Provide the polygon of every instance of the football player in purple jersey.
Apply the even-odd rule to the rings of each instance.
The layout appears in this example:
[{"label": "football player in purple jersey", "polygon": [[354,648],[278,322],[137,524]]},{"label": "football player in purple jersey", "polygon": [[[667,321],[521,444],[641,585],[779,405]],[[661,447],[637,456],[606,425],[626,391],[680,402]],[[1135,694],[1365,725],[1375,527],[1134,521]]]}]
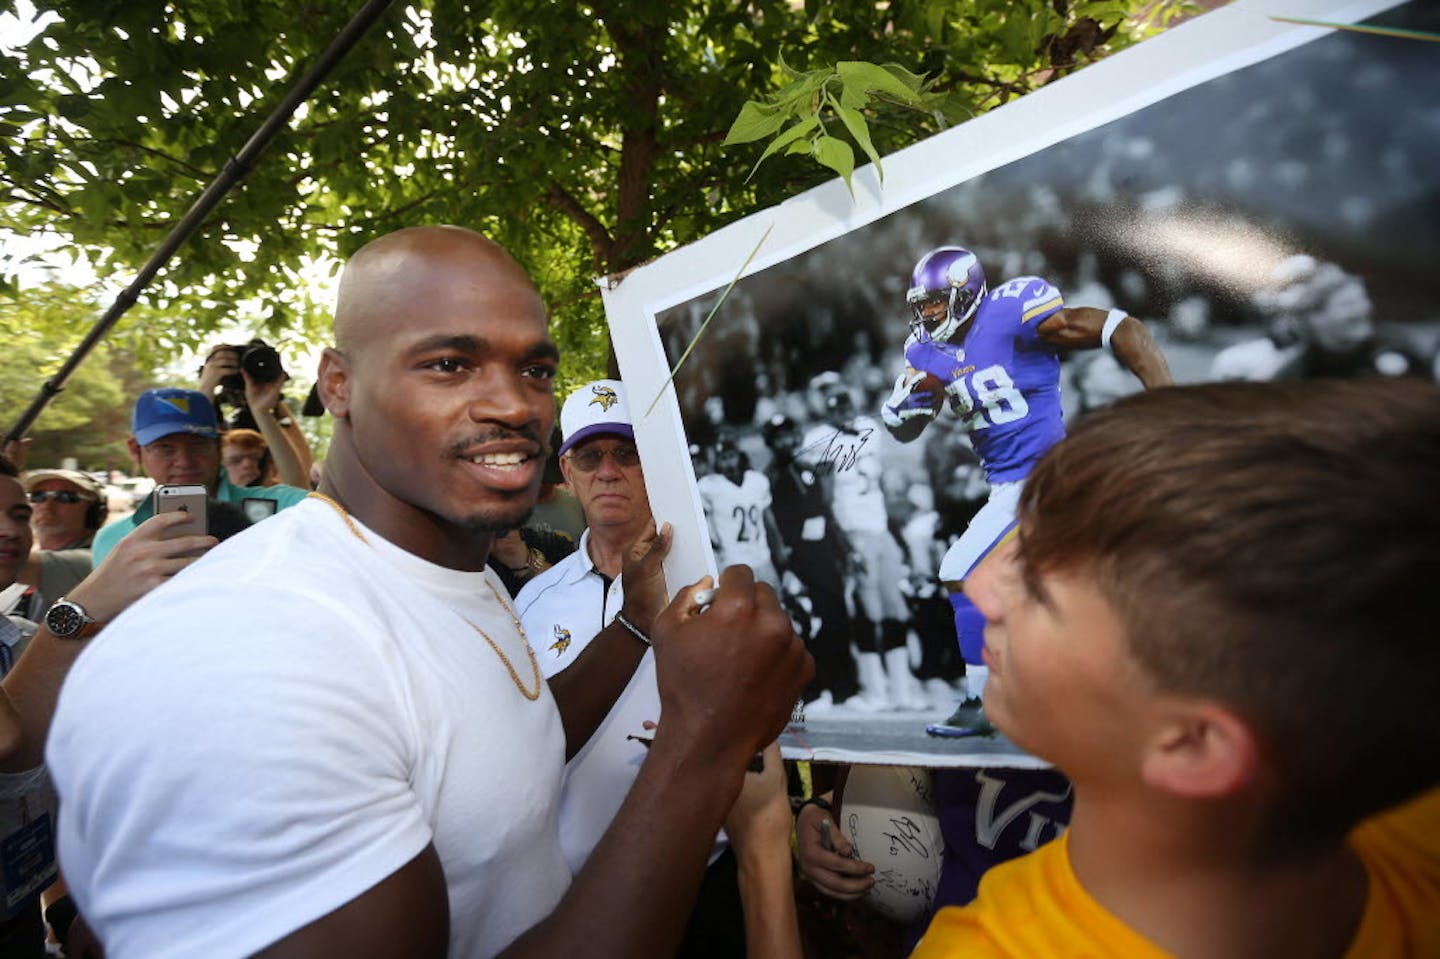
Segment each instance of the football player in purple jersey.
[{"label": "football player in purple jersey", "polygon": [[[901,443],[915,440],[949,400],[981,462],[992,490],[988,501],[946,553],[938,575],[949,591],[961,652],[968,663],[980,664],[984,620],[963,592],[963,581],[972,569],[1014,529],[1014,508],[1024,479],[1040,456],[1064,435],[1059,382],[1061,357],[1071,350],[1106,347],[1147,389],[1173,383],[1166,359],[1144,323],[1121,310],[1066,306],[1059,290],[1043,278],[1023,275],[989,289],[981,264],[973,251],[948,245],[926,253],[914,267],[907,300],[913,314],[904,350],[906,363],[882,409],[882,422]],[[951,718],[926,727],[934,735],[960,736],[989,732],[976,686]]]}]

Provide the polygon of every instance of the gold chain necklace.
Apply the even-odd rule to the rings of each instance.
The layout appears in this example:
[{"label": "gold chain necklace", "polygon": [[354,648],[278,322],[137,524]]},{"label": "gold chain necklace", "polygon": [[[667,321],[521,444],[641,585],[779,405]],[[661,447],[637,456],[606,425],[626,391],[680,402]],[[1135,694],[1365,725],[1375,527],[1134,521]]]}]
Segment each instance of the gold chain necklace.
[{"label": "gold chain necklace", "polygon": [[[543,683],[538,664],[523,627],[509,603],[505,602],[486,576],[484,581],[496,599],[509,615],[526,648],[532,671],[533,690],[527,689],[512,663],[498,645],[484,630],[460,613],[456,613],[461,619],[483,638],[503,664],[516,688],[527,700],[534,701],[539,698]],[[313,490],[308,495],[327,504],[336,511],[352,534],[363,543],[369,546],[368,540],[353,519],[342,505],[327,495]]]}]

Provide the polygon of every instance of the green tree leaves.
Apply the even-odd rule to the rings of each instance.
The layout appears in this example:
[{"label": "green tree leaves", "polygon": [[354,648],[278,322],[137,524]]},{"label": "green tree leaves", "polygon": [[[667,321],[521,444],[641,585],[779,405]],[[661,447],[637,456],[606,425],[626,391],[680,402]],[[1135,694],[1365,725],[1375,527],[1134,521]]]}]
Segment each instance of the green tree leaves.
[{"label": "green tree leaves", "polygon": [[851,174],[854,168],[854,152],[849,143],[827,135],[816,138],[811,145],[811,151],[817,162],[841,175],[848,188],[851,186]]},{"label": "green tree leaves", "polygon": [[726,145],[750,142],[767,137],[776,132],[785,122],[787,114],[781,112],[778,106],[749,101],[744,105],[728,133],[725,140]]},{"label": "green tree leaves", "polygon": [[[897,65],[879,66],[863,61],[841,61],[834,66],[801,73],[784,66],[780,66],[794,78],[768,101],[747,101],[724,140],[726,147],[772,137],[750,174],[752,178],[765,160],[783,149],[790,153],[807,153],[823,166],[842,176],[848,187],[855,164],[854,151],[849,142],[832,135],[825,120],[836,118],[884,177],[879,155],[870,134],[868,122],[861,110],[877,97],[920,109],[926,101],[923,79]],[[792,146],[803,138],[807,138],[804,149]],[[793,119],[793,123],[777,135],[771,136]]]},{"label": "green tree leaves", "polygon": [[[99,346],[88,362],[80,366],[37,424],[27,466],[58,466],[65,457],[75,457],[85,469],[130,468],[125,440],[129,433],[129,415],[135,394],[159,381],[153,367],[160,352],[130,336],[122,335]],[[0,429],[7,430],[39,393],[43,383],[57,371],[101,312],[83,291],[53,284],[14,293],[14,298],[0,303],[0,341],[6,344],[6,375],[0,378]]]},{"label": "green tree leaves", "polygon": [[[400,0],[346,58],[146,295],[169,318],[154,340],[196,343],[239,321],[256,334],[318,340],[325,336],[329,304],[307,279],[315,267],[347,256],[369,239],[403,225],[443,222],[473,226],[508,246],[538,280],[566,355],[566,377],[603,373],[608,343],[594,276],[623,271],[835,175],[851,176],[858,156],[878,165],[883,155],[1132,41],[1148,28],[1115,19],[1143,2],[1076,3],[1071,0],[810,0],[802,6],[786,0],[602,0],[581,6],[550,0]],[[103,0],[36,0],[40,13],[58,12],[28,44],[0,55],[0,225],[19,233],[50,232],[126,280],[354,11],[351,0],[169,0],[165,4]],[[779,159],[803,152],[806,164]]]},{"label": "green tree leaves", "polygon": [[[1130,20],[1133,11],[1143,5],[1115,0],[1071,4],[1063,0],[920,0],[891,4],[884,29],[896,48],[912,52],[919,74],[897,64],[845,59],[801,73],[779,61],[783,84],[768,97],[746,101],[725,139],[727,147],[768,140],[750,176],[754,177],[764,161],[778,153],[808,155],[823,167],[840,174],[849,187],[856,145],[874,165],[883,180],[882,153],[1001,104],[1137,40],[1191,7],[1182,1],[1145,5],[1149,21]],[[806,7],[813,18],[835,13],[844,4],[813,2]],[[892,135],[907,128],[910,137]],[[796,146],[803,136],[809,148]]]}]

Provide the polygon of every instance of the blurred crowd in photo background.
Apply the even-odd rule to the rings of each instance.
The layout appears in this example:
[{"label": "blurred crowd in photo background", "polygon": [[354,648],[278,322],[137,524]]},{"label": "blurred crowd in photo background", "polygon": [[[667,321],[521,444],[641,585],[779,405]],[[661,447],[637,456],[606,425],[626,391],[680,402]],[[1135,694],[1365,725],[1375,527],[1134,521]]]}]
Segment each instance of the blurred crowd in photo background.
[{"label": "blurred crowd in photo background", "polygon": [[[939,416],[920,439],[903,445],[878,428],[879,411],[904,360],[900,352],[907,329],[904,294],[910,266],[896,253],[897,269],[861,286],[836,286],[835,276],[861,276],[858,245],[838,241],[824,254],[752,288],[737,285],[706,334],[708,348],[696,351],[675,379],[703,492],[743,489],[750,473],[771,476],[785,469],[764,433],[771,423],[794,427],[802,449],[819,443],[817,429],[841,427],[865,451],[852,465],[871,463],[868,505],[857,508],[846,501],[846,484],[825,488],[830,512],[881,520],[904,552],[904,569],[897,578],[907,610],[911,670],[919,685],[873,676],[864,685],[883,708],[925,708],[939,702],[960,679],[954,658],[927,641],[931,625],[941,622],[935,607],[937,556],[960,536],[990,494],[984,471],[959,417]],[[1313,255],[1275,249],[1256,267],[1249,291],[1205,290],[1184,284],[1161,296],[1156,281],[1133,266],[1116,267],[1092,249],[1057,263],[1041,247],[1008,249],[981,244],[975,251],[994,280],[1033,273],[1054,281],[1069,304],[1121,309],[1145,320],[1178,382],[1388,376],[1440,377],[1440,311],[1389,318],[1376,304],[1396,301],[1395,292],[1380,296],[1357,271]],[[1108,349],[1066,355],[1061,366],[1062,404],[1069,422],[1142,387]],[[695,302],[661,319],[667,348],[678,356],[709,312],[710,302]],[[779,581],[802,630],[813,616],[817,586]],[[937,239],[916,216],[902,222],[896,247],[906,255]],[[849,614],[867,630],[852,567],[844,575]],[[746,526],[765,550],[767,496]],[[839,679],[824,704],[855,692],[849,681]],[[837,449],[810,449],[811,465]],[[730,470],[730,482],[702,478]],[[861,653],[859,669],[875,669]],[[712,516],[712,539],[723,556]],[[881,656],[897,642],[876,645]],[[863,696],[849,705],[864,708]]]}]

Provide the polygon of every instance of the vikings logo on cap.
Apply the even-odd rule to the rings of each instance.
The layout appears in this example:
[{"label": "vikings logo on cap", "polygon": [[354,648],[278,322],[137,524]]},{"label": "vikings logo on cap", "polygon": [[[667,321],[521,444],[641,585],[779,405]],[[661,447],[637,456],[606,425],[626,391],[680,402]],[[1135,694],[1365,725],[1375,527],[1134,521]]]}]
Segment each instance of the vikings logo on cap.
[{"label": "vikings logo on cap", "polygon": [[590,400],[590,405],[598,405],[602,411],[607,411],[618,402],[619,398],[615,390],[607,386],[596,384],[590,388],[595,397]]},{"label": "vikings logo on cap", "polygon": [[548,647],[548,651],[553,651],[558,655],[564,655],[571,643],[571,633],[558,624],[553,627],[553,634],[555,638],[555,642]]},{"label": "vikings logo on cap", "polygon": [[628,438],[635,437],[624,384],[618,380],[605,379],[587,383],[570,394],[561,408],[560,421],[563,439],[557,455],[563,456],[577,444],[591,437],[604,434]]}]

